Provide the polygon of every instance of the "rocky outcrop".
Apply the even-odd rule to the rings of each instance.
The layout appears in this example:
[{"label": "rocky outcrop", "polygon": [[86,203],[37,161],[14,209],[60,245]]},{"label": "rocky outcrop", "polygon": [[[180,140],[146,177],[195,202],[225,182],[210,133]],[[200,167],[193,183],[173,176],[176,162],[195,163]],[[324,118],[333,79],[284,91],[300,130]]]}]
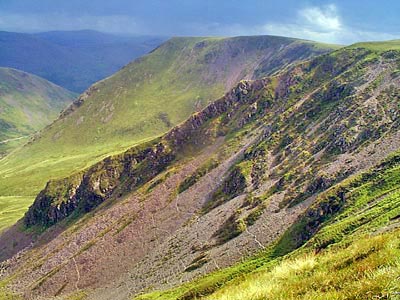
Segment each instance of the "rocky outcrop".
[{"label": "rocky outcrop", "polygon": [[83,213],[91,210],[106,200],[112,197],[116,193],[120,196],[136,188],[149,180],[163,170],[173,161],[175,157],[173,152],[169,147],[162,143],[158,143],[149,147],[139,148],[134,148],[118,156],[109,157],[95,165],[86,171],[65,179],[52,181],[48,182],[45,189],[41,191],[26,214],[24,220],[25,225],[30,226],[35,225],[50,226],[54,224],[75,212]]},{"label": "rocky outcrop", "polygon": [[[247,81],[242,81],[234,88],[223,97],[213,102],[201,111],[193,114],[189,118],[186,122],[173,128],[170,132],[166,134],[165,139],[169,141],[173,145],[178,148],[188,142],[193,140],[193,143],[198,143],[202,139],[195,135],[196,131],[207,122],[212,119],[227,113],[225,121],[229,121],[240,106],[244,104],[254,104],[259,98],[256,93],[262,89],[271,81],[268,79],[261,79],[263,80]],[[211,134],[208,132],[202,132],[205,134]]]},{"label": "rocky outcrop", "polygon": [[35,225],[42,225],[47,226],[53,224],[59,220],[60,220],[72,213],[77,208],[78,200],[76,196],[76,192],[82,183],[82,174],[78,174],[74,176],[60,180],[49,181],[46,185],[45,189],[41,191],[36,198],[34,203],[25,215],[24,222],[26,226]]},{"label": "rocky outcrop", "polygon": [[71,114],[81,106],[82,106],[86,99],[87,99],[90,97],[99,90],[96,84],[95,84],[82,93],[78,98],[65,109],[61,112],[59,118],[61,119],[66,117]]}]

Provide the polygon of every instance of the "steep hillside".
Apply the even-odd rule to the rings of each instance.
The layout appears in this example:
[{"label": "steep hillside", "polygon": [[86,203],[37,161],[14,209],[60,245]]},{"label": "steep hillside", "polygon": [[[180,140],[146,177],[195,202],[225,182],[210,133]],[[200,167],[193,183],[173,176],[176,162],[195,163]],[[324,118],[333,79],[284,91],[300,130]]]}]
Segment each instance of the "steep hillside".
[{"label": "steep hillside", "polygon": [[[58,120],[37,136],[33,142],[0,162],[0,196],[29,196],[36,195],[50,178],[60,178],[89,166],[110,154],[121,152],[132,146],[160,135],[189,116],[193,111],[200,110],[212,100],[229,91],[240,79],[249,79],[269,74],[293,62],[305,59],[311,56],[331,51],[330,47],[305,41],[279,37],[262,36],[256,37],[222,38],[173,38],[151,53],[133,62],[111,77],[95,84],[82,95]],[[24,183],[19,179],[24,177]]]},{"label": "steep hillside", "polygon": [[95,82],[109,76],[134,59],[150,51],[163,42],[164,38],[146,37],[121,37],[94,31],[80,31],[68,32],[58,31],[33,34],[6,32],[0,32],[0,66],[14,68],[38,75],[65,88],[75,92],[82,92]]},{"label": "steep hillside", "polygon": [[41,78],[18,70],[6,68],[0,68],[0,158],[19,144],[27,142],[29,136],[48,125],[57,118],[60,112],[73,102],[74,94]]},{"label": "steep hillside", "polygon": [[[161,290],[190,282],[176,289],[144,295],[141,299],[194,299],[217,292],[208,299],[262,299],[266,297],[281,299],[325,299],[340,292],[349,287],[348,294],[357,293],[357,284],[351,282],[354,270],[358,270],[358,279],[368,287],[359,292],[371,298],[386,291],[395,291],[394,280],[398,265],[393,255],[397,255],[397,231],[380,237],[381,232],[396,228],[399,214],[397,194],[399,158],[393,152],[399,149],[400,52],[396,50],[377,51],[358,46],[345,48],[288,68],[262,80],[242,81],[226,94],[162,136],[118,155],[109,157],[90,167],[63,179],[49,181],[23,219],[0,236],[3,277],[1,285],[4,293],[17,294],[27,299],[38,297],[73,299],[127,299],[152,290]],[[310,284],[320,273],[333,280],[316,287]],[[258,273],[248,275],[246,283],[228,282],[257,268]],[[259,256],[236,266],[224,269],[261,250]],[[376,237],[365,243],[352,242],[374,232]],[[283,286],[293,288],[292,293],[279,287]],[[289,255],[283,263],[279,266],[282,256]],[[217,270],[221,270],[206,277],[201,276]]]},{"label": "steep hillside", "polygon": [[[230,299],[234,300],[267,299],[398,299],[400,266],[399,262],[400,224],[400,195],[399,191],[400,175],[400,153],[397,152],[375,168],[345,181],[320,195],[316,201],[279,240],[253,258],[231,268],[222,270],[188,284],[163,292],[155,292],[137,297],[138,300],[171,299],[192,299],[197,295],[197,299]],[[282,249],[287,247],[294,241],[298,241],[303,246],[281,259]]]}]

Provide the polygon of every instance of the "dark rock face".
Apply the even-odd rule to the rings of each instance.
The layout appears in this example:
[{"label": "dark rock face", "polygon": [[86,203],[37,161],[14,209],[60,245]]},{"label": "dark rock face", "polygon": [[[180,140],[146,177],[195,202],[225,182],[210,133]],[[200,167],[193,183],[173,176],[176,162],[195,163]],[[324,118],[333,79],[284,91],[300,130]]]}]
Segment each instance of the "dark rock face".
[{"label": "dark rock face", "polygon": [[235,167],[232,171],[227,180],[223,183],[222,188],[222,192],[226,195],[231,199],[239,195],[244,192],[245,188],[247,187],[246,180],[244,176],[238,167]]},{"label": "dark rock face", "polygon": [[[326,197],[325,201],[323,201],[318,205],[313,207],[309,209],[304,219],[306,220],[305,230],[299,233],[299,237],[297,237],[297,241],[299,246],[312,237],[320,227],[321,224],[329,219],[342,209],[346,202],[346,189],[339,188],[336,192]],[[320,245],[319,248],[322,249],[328,245]]]},{"label": "dark rock face", "polygon": [[251,104],[257,101],[259,99],[253,96],[254,93],[262,89],[269,83],[269,79],[261,79],[263,80],[249,81],[242,81],[233,89],[223,97],[217,100],[209,105],[201,111],[192,115],[187,121],[180,125],[173,128],[170,132],[166,134],[165,139],[169,141],[173,146],[178,148],[191,140],[198,129],[208,121],[227,112],[227,119],[229,120],[237,109],[244,104]]},{"label": "dark rock face", "polygon": [[76,192],[82,181],[82,174],[78,174],[69,178],[56,181],[49,181],[46,185],[45,189],[40,192],[36,198],[34,203],[25,215],[24,222],[26,226],[35,225],[39,225],[48,226],[62,219],[76,209],[77,205]]},{"label": "dark rock face", "polygon": [[334,181],[334,178],[332,178],[325,176],[318,176],[313,180],[312,180],[306,190],[307,193],[312,194],[316,193],[316,192],[324,190],[331,186]]}]

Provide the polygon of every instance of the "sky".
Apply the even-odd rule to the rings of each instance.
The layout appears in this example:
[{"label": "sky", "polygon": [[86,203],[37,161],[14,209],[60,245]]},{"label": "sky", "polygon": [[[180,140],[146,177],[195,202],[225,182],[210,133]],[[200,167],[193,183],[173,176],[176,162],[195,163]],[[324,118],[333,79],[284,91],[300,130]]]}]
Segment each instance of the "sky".
[{"label": "sky", "polygon": [[0,31],[37,32],[59,30],[79,30],[88,29],[127,35],[186,36],[227,36],[250,35],[279,35],[306,39],[329,43],[346,44],[362,41],[400,39],[400,0],[335,0],[331,1],[273,0],[127,0],[0,0]]}]

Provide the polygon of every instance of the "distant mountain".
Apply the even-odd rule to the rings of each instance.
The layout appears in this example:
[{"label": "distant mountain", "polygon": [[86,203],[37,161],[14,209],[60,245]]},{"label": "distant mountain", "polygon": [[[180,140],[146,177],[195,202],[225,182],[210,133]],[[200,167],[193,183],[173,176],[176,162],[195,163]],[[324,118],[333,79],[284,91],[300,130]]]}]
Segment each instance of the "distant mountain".
[{"label": "distant mountain", "polygon": [[58,31],[33,34],[6,32],[0,32],[0,66],[14,68],[35,74],[74,92],[82,92],[95,82],[112,74],[134,59],[150,51],[163,42],[164,38],[154,37],[131,37],[119,36],[86,30],[84,31]]},{"label": "distant mountain", "polygon": [[[400,220],[400,42],[355,44],[289,66],[283,65],[279,71],[260,79],[244,80],[227,88],[227,93],[197,111],[165,133],[61,178],[49,180],[21,221],[0,235],[0,294],[3,298],[42,299],[178,300],[275,299],[395,299],[399,290]],[[150,110],[159,113],[139,92],[162,79],[156,76],[163,71],[162,86],[178,89],[181,82],[188,90],[201,82],[203,91],[212,87],[216,79],[227,80],[223,75],[241,68],[240,61],[252,62],[261,52],[241,51],[248,38],[217,40],[172,40],[148,56],[132,64],[116,75],[96,85],[33,143],[38,145],[50,137],[54,143],[42,143],[42,160],[31,163],[33,171],[48,174],[59,165],[50,160],[57,155],[44,147],[60,147],[56,137],[71,139],[71,131],[83,140],[77,147],[90,149],[83,141],[93,135],[105,135],[104,143],[125,132],[114,123],[113,115],[125,118],[120,105],[132,114],[125,122],[136,126],[131,131],[150,128],[141,125],[139,116],[122,97],[129,96],[128,86],[136,81],[138,98],[131,97],[140,113]],[[158,124],[167,120],[175,124],[168,106],[182,104],[164,96],[159,88],[158,97],[165,97],[161,105],[167,115],[162,115]],[[178,72],[160,68],[159,56],[173,58],[175,54]],[[97,118],[112,126],[111,131],[86,117],[98,110]],[[273,48],[270,53],[264,48],[262,53],[286,55],[287,46]],[[265,57],[252,68],[243,68],[252,75],[266,62]],[[1,173],[9,176],[14,162],[8,161],[8,166],[2,164]],[[59,159],[62,163],[70,163],[69,157],[82,154],[75,150]],[[254,38],[256,42],[284,42],[274,38]],[[15,173],[26,181],[20,166]],[[189,97],[184,103],[194,104]],[[194,83],[187,87],[189,78]]]},{"label": "distant mountain", "polygon": [[0,67],[0,157],[3,156],[17,145],[27,141],[27,137],[51,123],[59,115],[60,111],[72,102],[74,98],[74,94],[48,81],[37,76],[13,69]]},{"label": "distant mountain", "polygon": [[48,41],[59,45],[64,46],[75,48],[93,47],[100,45],[105,45],[128,44],[132,42],[136,42],[138,44],[134,47],[156,47],[164,38],[160,37],[142,36],[129,36],[109,34],[91,30],[81,30],[79,31],[52,31],[33,34],[35,36]]}]

